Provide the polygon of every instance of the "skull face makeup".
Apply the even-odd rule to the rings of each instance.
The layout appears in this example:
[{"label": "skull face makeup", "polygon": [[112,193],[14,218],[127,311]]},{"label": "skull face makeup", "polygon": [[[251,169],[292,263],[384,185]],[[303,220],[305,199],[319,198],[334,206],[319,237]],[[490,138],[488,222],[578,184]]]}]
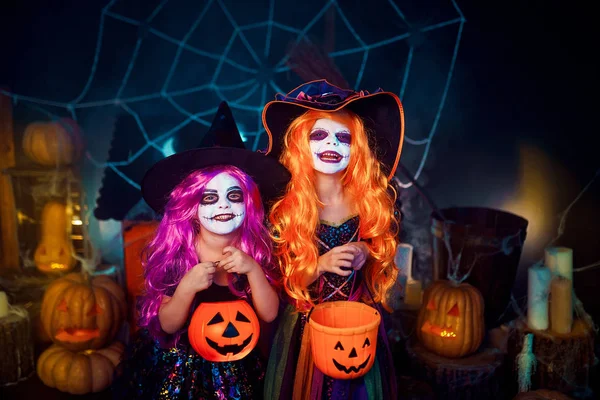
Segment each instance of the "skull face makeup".
[{"label": "skull face makeup", "polygon": [[313,126],[309,137],[310,141],[310,147],[313,158],[313,166],[315,170],[325,174],[334,174],[344,170],[349,165],[351,134],[347,126],[334,120],[324,119],[318,119]]},{"label": "skull face makeup", "polygon": [[223,171],[210,180],[206,186],[198,208],[198,216],[202,227],[211,232],[220,235],[225,235],[231,233],[240,227],[245,217],[245,209],[244,196],[239,181]]}]

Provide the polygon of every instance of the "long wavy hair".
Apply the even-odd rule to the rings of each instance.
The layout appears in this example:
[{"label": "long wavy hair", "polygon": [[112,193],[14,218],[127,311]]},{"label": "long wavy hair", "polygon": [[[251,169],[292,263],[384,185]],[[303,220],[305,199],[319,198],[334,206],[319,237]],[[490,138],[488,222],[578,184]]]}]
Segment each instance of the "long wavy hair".
[{"label": "long wavy hair", "polygon": [[[263,269],[268,280],[274,284],[276,280],[271,262],[272,249],[268,231],[265,226],[264,213],[260,194],[254,181],[246,174],[234,166],[221,165],[206,168],[191,173],[173,190],[165,207],[165,212],[154,236],[143,251],[142,255],[145,277],[145,292],[139,304],[139,326],[147,328],[155,338],[164,336],[158,320],[158,312],[164,296],[171,295],[187,271],[200,261],[195,249],[195,241],[200,231],[200,223],[197,216],[202,194],[210,180],[223,171],[239,181],[244,195],[246,215],[238,230],[239,234],[232,245],[237,247],[252,257]],[[242,298],[247,298],[250,293],[249,285],[244,275],[228,274],[228,285],[231,292]],[[177,343],[182,331],[175,334],[173,342]]]},{"label": "long wavy hair", "polygon": [[352,140],[349,163],[341,179],[346,193],[352,200],[360,218],[359,237],[369,243],[371,257],[362,269],[364,281],[374,300],[390,310],[385,294],[393,286],[398,274],[394,261],[397,242],[398,223],[394,215],[395,191],[388,191],[388,181],[370,147],[362,120],[355,114],[344,110],[331,113],[310,110],[291,122],[286,132],[280,161],[291,173],[292,178],[287,187],[286,194],[273,205],[269,217],[273,230],[274,254],[277,258],[283,278],[283,286],[298,311],[308,311],[314,304],[308,289],[302,285],[302,275],[315,273],[319,254],[316,242],[316,230],[319,224],[319,210],[323,205],[317,195],[315,187],[315,175],[309,141],[310,130],[318,119],[330,119],[346,125],[351,132]]}]

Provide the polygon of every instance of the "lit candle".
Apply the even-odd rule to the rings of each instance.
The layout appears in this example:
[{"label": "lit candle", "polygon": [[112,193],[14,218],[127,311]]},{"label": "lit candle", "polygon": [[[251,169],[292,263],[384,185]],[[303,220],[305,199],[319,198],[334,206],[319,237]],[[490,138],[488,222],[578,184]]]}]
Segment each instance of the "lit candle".
[{"label": "lit candle", "polygon": [[571,280],[561,276],[557,276],[551,281],[550,304],[550,323],[552,332],[560,334],[567,334],[571,332],[573,320],[572,287],[572,282]]},{"label": "lit candle", "polygon": [[534,265],[528,269],[528,300],[527,321],[530,328],[537,330],[546,330],[549,324],[548,317],[548,300],[551,277],[551,270],[541,265]]},{"label": "lit candle", "polygon": [[5,292],[0,292],[0,318],[5,317],[8,315],[8,307],[9,305],[7,296]]},{"label": "lit candle", "polygon": [[407,280],[405,292],[405,304],[413,306],[420,307],[422,300],[422,286],[421,281],[410,279],[412,280]]},{"label": "lit candle", "polygon": [[553,276],[562,276],[572,281],[573,267],[573,251],[571,248],[561,247],[551,247],[546,249],[545,250],[545,264],[552,272]]}]

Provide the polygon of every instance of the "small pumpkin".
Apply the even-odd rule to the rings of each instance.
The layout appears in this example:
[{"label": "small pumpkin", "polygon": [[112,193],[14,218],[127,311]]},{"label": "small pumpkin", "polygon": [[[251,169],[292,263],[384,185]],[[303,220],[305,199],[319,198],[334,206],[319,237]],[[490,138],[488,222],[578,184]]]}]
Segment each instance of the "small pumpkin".
[{"label": "small pumpkin", "polygon": [[219,362],[234,361],[242,359],[254,349],[258,341],[260,333],[260,324],[256,314],[248,302],[240,300],[225,302],[201,303],[193,314],[188,330],[189,341],[198,354],[208,361]]},{"label": "small pumpkin", "polygon": [[76,263],[76,261],[72,255],[74,251],[71,239],[68,236],[67,226],[69,217],[65,204],[54,201],[47,202],[42,210],[41,223],[41,239],[34,253],[34,261],[38,270],[44,273],[51,274],[63,273],[72,270]]},{"label": "small pumpkin", "polygon": [[42,353],[38,359],[37,366],[37,373],[41,381],[47,386],[69,393],[78,395],[102,391],[111,385],[113,378],[115,367],[119,364],[121,356],[124,350],[124,345],[118,341],[107,347],[99,350],[87,350],[83,352],[72,352],[59,345],[54,344]]},{"label": "small pumpkin", "polygon": [[423,346],[434,353],[444,357],[453,358],[459,358],[474,353],[481,345],[484,335],[484,303],[483,298],[479,290],[467,283],[458,284],[448,280],[441,280],[433,283],[425,290],[423,305],[419,312],[417,323],[417,335]]},{"label": "small pumpkin", "polygon": [[379,312],[374,308],[360,302],[344,301],[333,301],[319,304],[312,310],[308,318],[308,326],[314,363],[317,368],[326,375],[338,379],[352,379],[360,377],[366,374],[375,362],[378,329],[381,319]]},{"label": "small pumpkin", "polygon": [[72,351],[80,351],[90,349],[98,349],[104,347],[114,339],[124,320],[126,313],[126,301],[123,289],[108,276],[97,276],[90,279],[78,273],[72,273],[54,281],[47,289],[42,300],[41,318],[43,327],[54,343],[59,344]]},{"label": "small pumpkin", "polygon": [[81,131],[78,125],[74,120],[67,118],[63,118],[56,121],[50,122],[34,122],[29,124],[24,131],[22,146],[26,156],[38,164],[45,166],[59,166],[72,164],[80,158],[83,150],[83,144]]}]

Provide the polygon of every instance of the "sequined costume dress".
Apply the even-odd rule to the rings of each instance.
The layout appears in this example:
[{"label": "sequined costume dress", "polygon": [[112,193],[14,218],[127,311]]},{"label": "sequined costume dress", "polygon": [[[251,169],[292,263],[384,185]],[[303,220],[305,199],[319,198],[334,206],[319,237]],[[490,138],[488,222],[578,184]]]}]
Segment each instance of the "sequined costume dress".
[{"label": "sequined costume dress", "polygon": [[[162,400],[171,399],[207,399],[231,400],[246,399],[261,399],[262,395],[265,362],[260,358],[258,348],[254,349],[250,354],[241,360],[230,362],[209,362],[196,353],[189,343],[186,329],[176,346],[165,348],[145,330],[140,331],[128,346],[122,361],[118,367],[112,389],[114,399],[158,399]],[[230,292],[228,287],[214,284],[207,289],[198,293],[193,303],[225,301],[237,300],[238,298]],[[193,314],[192,309],[187,323]]]},{"label": "sequined costume dress", "polygon": [[[271,351],[265,379],[265,400],[288,400],[293,399],[295,375],[305,373],[312,374],[310,393],[309,398],[313,400],[321,399],[338,400],[373,400],[397,398],[396,381],[391,354],[382,321],[379,330],[375,364],[364,377],[350,380],[338,380],[325,376],[315,367],[308,371],[301,371],[297,368],[306,321],[306,314],[295,313],[292,306],[288,305],[282,317]],[[313,299],[318,299],[316,303],[343,300],[358,301],[370,297],[363,283],[359,272],[346,277],[331,273],[324,273],[310,288]],[[323,220],[317,229],[318,246],[320,256],[335,247],[358,240],[359,217],[355,216],[336,226]]]}]

